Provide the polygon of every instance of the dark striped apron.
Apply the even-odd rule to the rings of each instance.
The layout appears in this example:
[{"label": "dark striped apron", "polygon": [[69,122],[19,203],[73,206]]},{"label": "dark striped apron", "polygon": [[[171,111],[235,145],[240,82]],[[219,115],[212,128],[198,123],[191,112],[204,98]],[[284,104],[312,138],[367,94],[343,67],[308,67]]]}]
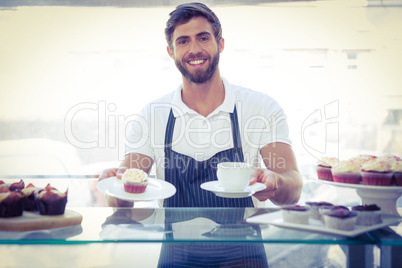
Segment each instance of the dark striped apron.
[{"label": "dark striped apron", "polygon": [[[230,114],[232,133],[234,148],[219,152],[212,157],[204,161],[198,161],[191,157],[176,152],[172,150],[172,143],[175,120],[172,109],[170,112],[167,124],[165,139],[165,180],[173,184],[176,188],[176,194],[164,201],[164,207],[237,207],[242,208],[249,207],[253,207],[252,197],[242,198],[225,198],[216,196],[214,193],[201,189],[200,185],[205,182],[217,180],[216,172],[218,163],[231,161],[232,162],[244,162],[239,125],[235,106],[233,113]],[[265,251],[263,245],[250,243],[247,245],[232,243],[224,244],[217,244],[193,243],[191,244],[163,244],[162,247],[158,267],[267,267],[267,263]],[[173,222],[167,210],[165,224],[167,231],[171,231]],[[173,240],[173,233],[167,233],[167,240]],[[233,222],[240,220],[234,214]],[[181,218],[175,215],[175,219]],[[218,218],[213,220],[219,222]]]}]

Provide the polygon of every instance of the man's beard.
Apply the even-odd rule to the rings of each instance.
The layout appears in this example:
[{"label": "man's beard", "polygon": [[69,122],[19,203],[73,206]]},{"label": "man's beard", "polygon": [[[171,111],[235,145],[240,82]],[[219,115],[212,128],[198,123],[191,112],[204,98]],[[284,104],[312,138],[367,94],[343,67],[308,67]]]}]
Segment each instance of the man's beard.
[{"label": "man's beard", "polygon": [[210,80],[217,68],[219,61],[219,52],[213,56],[211,63],[207,69],[206,71],[198,70],[193,74],[190,73],[181,63],[178,59],[174,60],[177,67],[184,77],[189,81],[193,83],[200,84],[204,83]]}]

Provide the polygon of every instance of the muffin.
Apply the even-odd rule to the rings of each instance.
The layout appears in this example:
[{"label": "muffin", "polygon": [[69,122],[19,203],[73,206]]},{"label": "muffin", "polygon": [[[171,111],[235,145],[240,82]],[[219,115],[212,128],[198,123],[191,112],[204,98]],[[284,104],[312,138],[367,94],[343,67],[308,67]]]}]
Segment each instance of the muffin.
[{"label": "muffin", "polygon": [[310,208],[306,206],[294,205],[289,205],[291,206],[287,206],[281,207],[281,209],[284,223],[285,222],[287,222],[299,224],[308,224],[309,217],[310,213]]},{"label": "muffin", "polygon": [[361,181],[361,176],[360,172],[361,170],[360,166],[356,163],[352,161],[340,161],[338,165],[333,167],[332,168],[331,173],[332,171],[333,181],[336,182],[342,183],[359,184]]},{"label": "muffin", "polygon": [[0,188],[0,217],[4,218],[9,217],[15,217],[22,216],[24,207],[24,197],[22,193],[18,191],[11,191],[6,187],[4,186]]},{"label": "muffin", "polygon": [[45,188],[41,190],[36,194],[35,193],[35,198],[36,204],[41,215],[60,215],[64,214],[65,209],[67,202],[68,189],[64,194],[48,184]]},{"label": "muffin", "polygon": [[385,160],[377,158],[370,160],[364,164],[361,168],[361,172],[362,180],[364,185],[385,186],[389,186],[392,180],[393,174],[390,163]]},{"label": "muffin", "polygon": [[317,163],[317,173],[318,179],[323,180],[329,181],[333,181],[332,173],[331,172],[331,168],[338,163],[338,159],[334,157],[322,157]]},{"label": "muffin", "polygon": [[334,207],[336,208],[333,208],[329,211],[324,213],[323,216],[325,226],[329,228],[334,229],[346,231],[350,231],[354,229],[357,218],[357,213],[351,211],[345,207],[339,208]]},{"label": "muffin", "polygon": [[24,206],[24,210],[29,211],[36,211],[38,210],[35,199],[35,196],[42,188],[35,187],[32,183],[30,183],[23,189],[21,191],[24,195],[24,201],[25,205]]},{"label": "muffin", "polygon": [[382,222],[381,215],[381,208],[379,207],[375,204],[372,204],[368,205],[364,205],[356,206],[352,207],[352,211],[356,213],[357,213],[357,219],[356,223],[357,225],[361,225],[368,226],[378,224]]},{"label": "muffin", "polygon": [[328,202],[320,201],[322,202],[318,202],[308,201],[310,202],[306,202],[306,206],[310,208],[310,216],[312,219],[321,220],[321,215],[319,211],[319,208],[323,206],[329,207],[333,207],[334,205]]},{"label": "muffin", "polygon": [[393,173],[393,180],[397,186],[402,186],[402,161],[396,161],[392,163],[391,168],[391,169]]},{"label": "muffin", "polygon": [[148,184],[148,177],[147,173],[140,169],[133,168],[131,169],[127,169],[124,173],[122,177],[122,181],[124,186],[124,190],[129,193],[144,193]]}]

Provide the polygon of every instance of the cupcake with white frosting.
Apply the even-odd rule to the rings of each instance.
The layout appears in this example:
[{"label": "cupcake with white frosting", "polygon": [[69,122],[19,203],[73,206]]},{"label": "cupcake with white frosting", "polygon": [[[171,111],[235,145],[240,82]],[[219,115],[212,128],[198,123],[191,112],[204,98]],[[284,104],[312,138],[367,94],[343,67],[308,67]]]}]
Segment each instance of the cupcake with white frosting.
[{"label": "cupcake with white frosting", "polygon": [[361,172],[362,180],[364,185],[385,186],[391,185],[393,174],[390,162],[380,158],[376,158],[369,161],[364,164],[361,168]]},{"label": "cupcake with white frosting", "polygon": [[333,181],[333,179],[331,171],[332,167],[337,165],[338,163],[338,159],[335,157],[322,157],[317,163],[317,173],[318,179],[323,180],[329,181]]},{"label": "cupcake with white frosting", "polygon": [[340,161],[338,165],[334,167],[332,167],[332,171],[333,181],[341,183],[359,184],[361,181],[361,176],[360,172],[361,170],[360,165],[352,161]]},{"label": "cupcake with white frosting", "polygon": [[122,177],[122,181],[124,186],[125,191],[129,193],[141,193],[145,192],[146,189],[148,184],[148,177],[147,173],[140,169],[133,168],[131,169],[127,169],[124,173]]}]

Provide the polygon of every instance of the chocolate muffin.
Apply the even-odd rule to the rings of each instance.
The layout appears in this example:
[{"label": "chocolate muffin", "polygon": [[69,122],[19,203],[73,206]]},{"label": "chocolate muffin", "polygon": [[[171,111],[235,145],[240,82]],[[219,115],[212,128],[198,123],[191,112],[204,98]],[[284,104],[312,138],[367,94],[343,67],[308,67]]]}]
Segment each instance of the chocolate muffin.
[{"label": "chocolate muffin", "polygon": [[36,204],[41,215],[59,215],[64,214],[65,209],[67,202],[67,196],[68,190],[64,193],[62,193],[53,187],[48,184],[45,188],[39,191],[35,196]]},{"label": "chocolate muffin", "polygon": [[11,191],[5,187],[3,187],[5,186],[1,187],[0,200],[0,217],[6,218],[7,217],[15,217],[20,216],[23,214],[24,206],[24,196],[21,192],[17,191]]},{"label": "chocolate muffin", "polygon": [[25,204],[24,206],[24,210],[29,211],[37,211],[38,209],[35,199],[35,195],[39,193],[40,190],[42,190],[42,188],[36,187],[31,183],[30,183],[23,189],[21,191],[24,195],[24,200]]},{"label": "chocolate muffin", "polygon": [[357,225],[361,225],[368,226],[378,224],[382,222],[381,215],[381,208],[374,204],[366,205],[368,204],[364,205],[361,205],[352,207],[352,211],[357,213],[357,219],[356,223]]},{"label": "chocolate muffin", "polygon": [[340,230],[349,231],[353,230],[357,219],[357,213],[351,211],[347,208],[346,207],[336,208],[336,207],[327,212],[323,214],[325,226],[329,228],[334,229]]}]

